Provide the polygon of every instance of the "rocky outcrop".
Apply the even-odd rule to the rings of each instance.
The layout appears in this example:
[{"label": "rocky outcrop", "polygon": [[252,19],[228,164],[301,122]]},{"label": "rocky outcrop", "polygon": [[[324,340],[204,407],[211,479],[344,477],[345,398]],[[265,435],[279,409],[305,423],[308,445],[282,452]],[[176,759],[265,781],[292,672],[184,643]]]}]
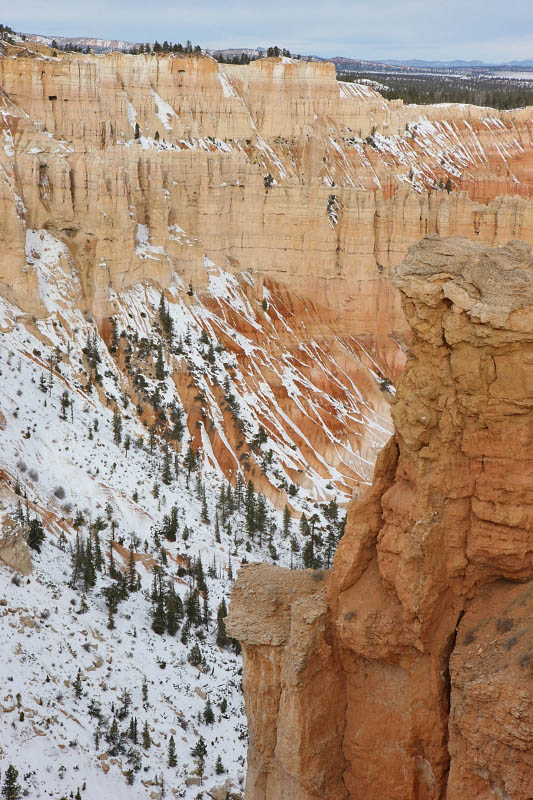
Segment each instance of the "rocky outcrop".
[{"label": "rocky outcrop", "polygon": [[244,687],[251,745],[249,751],[247,783],[247,796],[264,800],[295,800],[302,798],[344,800],[347,796],[342,778],[345,763],[340,744],[344,722],[344,687],[339,663],[332,649],[331,619],[327,603],[327,583],[323,572],[296,572],[263,564],[249,566],[242,569],[232,597],[231,626],[243,641]]},{"label": "rocky outcrop", "polygon": [[[262,634],[290,618],[292,641],[316,642],[316,650],[308,647],[300,675],[320,661],[323,681],[335,676],[337,690],[327,702],[317,693],[304,721],[292,718],[292,739],[332,736],[329,753],[341,752],[346,764],[342,778],[347,797],[356,799],[425,800],[500,797],[525,800],[531,796],[531,744],[533,740],[533,706],[527,684],[531,679],[531,619],[533,608],[533,385],[530,378],[533,353],[533,260],[529,246],[516,241],[495,249],[484,249],[465,240],[428,237],[411,249],[394,276],[414,339],[392,410],[396,433],[378,457],[373,484],[361,502],[352,506],[331,574],[326,578],[328,602],[321,610],[322,628],[333,632],[329,663],[312,621],[272,605],[262,606],[244,587],[249,581],[250,567],[238,578],[230,611],[229,630],[242,641],[245,654],[245,686],[251,734],[250,759],[253,766],[247,796],[251,800],[282,797],[315,800],[319,796],[301,780],[294,784],[298,761],[287,763],[282,740],[266,754],[256,746],[256,732],[267,727],[282,731],[289,720],[282,708],[266,709],[255,703],[263,682],[298,699],[308,690],[304,680],[295,688],[268,667],[278,659],[293,659],[285,641],[262,644],[262,680],[251,670]],[[254,567],[259,582],[284,581],[287,598],[300,575],[272,576],[272,568]],[[277,794],[265,794],[254,777],[262,771],[264,784],[282,772],[292,776]],[[253,634],[241,622],[244,601],[255,626]],[[319,775],[329,762],[326,754],[314,767]],[[336,722],[324,732],[324,709]],[[299,594],[295,607],[306,608],[306,600]],[[316,602],[314,589],[309,592],[311,609]],[[338,791],[338,773],[331,784]]]},{"label": "rocky outcrop", "polygon": [[24,575],[30,575],[32,567],[30,553],[27,545],[22,535],[9,517],[4,516],[2,520],[0,544],[0,564],[6,565],[16,570]]}]

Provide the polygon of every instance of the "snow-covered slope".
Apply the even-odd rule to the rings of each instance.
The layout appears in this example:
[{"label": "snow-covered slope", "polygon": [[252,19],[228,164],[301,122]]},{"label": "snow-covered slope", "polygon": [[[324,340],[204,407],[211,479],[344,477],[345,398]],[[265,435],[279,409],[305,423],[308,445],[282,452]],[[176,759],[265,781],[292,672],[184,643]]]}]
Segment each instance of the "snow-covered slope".
[{"label": "snow-covered slope", "polygon": [[[365,377],[379,397],[380,368],[356,341],[300,343],[306,315],[294,316],[274,287],[257,300],[252,275],[230,276],[206,259],[209,291],[198,297],[176,277],[165,295],[143,283],[113,298],[115,314],[98,327],[78,309],[75,300],[80,287],[66,247],[46,231],[27,230],[27,260],[38,273],[39,292],[48,314],[38,321],[0,298],[0,550],[13,537],[34,543],[31,532],[41,520],[45,537],[39,550],[30,549],[34,569],[27,577],[7,565],[0,566],[0,617],[3,627],[1,727],[2,769],[13,763],[30,797],[68,797],[79,790],[82,798],[198,797],[218,785],[222,797],[240,796],[245,772],[246,736],[237,645],[224,637],[223,617],[233,578],[243,560],[273,560],[296,568],[328,566],[343,528],[342,507],[360,481],[367,481],[372,467],[362,461],[359,437],[367,437],[369,454],[388,434],[388,424],[353,382],[355,373]],[[168,766],[170,736],[175,744],[177,765]],[[198,741],[206,745],[205,757],[198,756]],[[151,742],[142,741],[145,722]],[[323,457],[327,441],[332,458]]]}]

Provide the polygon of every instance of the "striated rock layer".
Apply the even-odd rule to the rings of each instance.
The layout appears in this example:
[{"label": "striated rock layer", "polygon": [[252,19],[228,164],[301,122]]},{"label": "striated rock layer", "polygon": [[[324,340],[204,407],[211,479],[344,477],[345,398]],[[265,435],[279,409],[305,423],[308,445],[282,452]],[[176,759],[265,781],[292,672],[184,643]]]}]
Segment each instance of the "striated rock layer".
[{"label": "striated rock layer", "polygon": [[[247,66],[221,65],[209,57],[57,54],[42,46],[7,44],[0,55],[0,294],[33,318],[49,318],[53,311],[40,242],[47,244],[47,263],[69,289],[69,303],[98,325],[99,332],[109,341],[110,316],[119,317],[124,294],[147,286],[166,291],[170,303],[177,286],[185,303],[190,283],[196,298],[223,318],[230,314],[234,333],[231,337],[248,383],[272,390],[260,423],[270,419],[303,454],[288,483],[304,484],[313,469],[328,484],[350,494],[371,477],[376,453],[391,429],[386,395],[380,390],[398,377],[404,365],[407,331],[397,292],[387,276],[413,243],[428,233],[459,234],[494,245],[516,237],[533,243],[533,120],[530,108],[505,112],[465,105],[405,106],[400,100],[388,102],[367,86],[338,82],[333,64],[301,62],[283,58],[258,60]],[[212,264],[236,277],[256,320],[227,307],[227,297],[212,297]],[[187,375],[176,373],[191,434],[198,439],[198,413]],[[262,349],[278,370],[250,367],[249,351],[238,346],[240,332]],[[233,457],[212,437],[214,455],[228,478]],[[302,379],[298,385],[286,379],[285,357],[298,365]],[[236,448],[241,438],[225,423],[225,438]]]},{"label": "striated rock layer", "polygon": [[361,502],[350,507],[346,529],[330,573],[295,574],[264,565],[243,568],[234,590],[227,628],[244,643],[244,682],[251,737],[248,800],[317,800],[323,798],[414,800],[507,798],[529,800],[533,787],[533,642],[531,626],[533,607],[533,262],[529,245],[515,241],[490,250],[461,239],[426,238],[411,249],[394,276],[414,339],[392,411],[396,433],[378,457],[373,484]]},{"label": "striated rock layer", "polygon": [[[0,280],[28,312],[43,314],[35,271],[27,265],[25,229],[46,229],[67,245],[82,285],[84,307],[100,319],[111,310],[113,294],[146,280],[167,287],[173,272],[204,286],[203,256],[234,273],[249,269],[318,304],[321,316],[336,334],[368,335],[381,352],[395,350],[387,335],[405,330],[398,299],[387,278],[387,271],[403,257],[409,245],[429,233],[465,235],[495,245],[515,236],[533,242],[533,218],[531,209],[533,121],[530,108],[504,112],[462,105],[406,106],[400,101],[387,102],[370,88],[336,81],[334,65],[265,58],[246,66],[220,65],[209,57],[62,54],[55,59],[14,46],[0,60],[0,136],[0,234],[5,247],[0,262]],[[449,178],[451,193],[442,189]]]}]

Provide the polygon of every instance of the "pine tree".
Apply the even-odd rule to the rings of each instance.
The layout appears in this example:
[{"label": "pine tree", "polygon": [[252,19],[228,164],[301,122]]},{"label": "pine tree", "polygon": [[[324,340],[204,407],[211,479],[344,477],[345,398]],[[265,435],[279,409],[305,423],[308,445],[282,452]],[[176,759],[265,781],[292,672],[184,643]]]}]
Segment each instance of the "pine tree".
[{"label": "pine tree", "polygon": [[216,761],[215,770],[216,774],[219,775],[224,773],[225,771],[220,755],[219,754]]},{"label": "pine tree", "polygon": [[29,527],[28,542],[29,547],[40,553],[42,544],[45,538],[44,528],[41,521],[36,518],[31,520]]},{"label": "pine tree", "polygon": [[166,617],[163,599],[161,596],[156,603],[153,609],[152,614],[152,630],[159,635],[161,635],[165,632],[166,628]]},{"label": "pine tree", "polygon": [[60,400],[61,409],[60,416],[60,420],[66,421],[67,417],[66,415],[66,411],[69,405],[68,391],[65,390],[62,394]]},{"label": "pine tree", "polygon": [[183,614],[181,601],[178,595],[176,595],[173,584],[171,583],[167,592],[165,600],[166,610],[166,627],[170,636],[175,636],[178,630],[179,622]]},{"label": "pine tree", "polygon": [[207,746],[205,741],[201,735],[198,741],[195,746],[191,751],[191,753],[196,760],[197,764],[197,770],[199,775],[202,776],[204,771],[205,764],[205,760],[207,753]]},{"label": "pine tree", "polygon": [[165,378],[165,369],[162,344],[160,343],[158,346],[157,358],[155,370],[157,380],[162,382]]},{"label": "pine tree", "polygon": [[246,525],[246,529],[249,536],[253,537],[255,530],[255,508],[254,485],[252,481],[250,480],[247,485],[245,503]]},{"label": "pine tree", "polygon": [[106,737],[108,744],[112,745],[112,750],[117,744],[119,740],[120,734],[117,720],[114,715],[112,722]]},{"label": "pine tree", "polygon": [[4,784],[2,788],[2,797],[6,800],[19,800],[22,791],[20,786],[17,781],[18,777],[18,771],[11,763],[5,772]]},{"label": "pine tree", "polygon": [[219,647],[224,647],[228,644],[228,639],[226,631],[225,620],[227,616],[227,609],[225,600],[223,597],[217,611],[217,629],[216,642]]},{"label": "pine tree", "polygon": [[122,419],[119,411],[117,407],[115,406],[113,414],[113,424],[112,422],[113,429],[113,433],[114,441],[117,446],[120,445],[122,437]]},{"label": "pine tree", "polygon": [[77,699],[81,698],[82,692],[81,670],[79,668],[78,670],[76,678],[73,683],[74,694]]},{"label": "pine tree", "polygon": [[136,591],[137,587],[137,573],[135,560],[132,546],[130,546],[128,564],[128,591],[132,592]]},{"label": "pine tree", "polygon": [[168,767],[177,767],[177,759],[175,743],[174,737],[171,735],[169,740],[168,753]]},{"label": "pine tree", "polygon": [[204,493],[202,498],[201,521],[205,524],[209,524],[210,520],[208,512],[206,498]]},{"label": "pine tree", "polygon": [[138,123],[136,121],[135,126],[135,130],[134,137],[135,139],[139,139],[140,137],[140,128]]},{"label": "pine tree", "polygon": [[94,556],[94,564],[96,571],[102,571],[104,563],[100,542],[98,528],[95,528],[93,536]]},{"label": "pine tree", "polygon": [[84,556],[83,565],[83,577],[84,591],[86,592],[90,588],[94,587],[96,580],[96,576],[92,543],[92,538],[90,534],[87,539]]},{"label": "pine tree", "polygon": [[263,536],[266,530],[267,519],[266,516],[266,505],[264,496],[260,494],[257,500],[255,512],[255,527],[259,535],[259,545],[262,546],[262,542]]},{"label": "pine tree", "polygon": [[162,482],[166,485],[170,485],[172,481],[171,462],[171,457],[167,446],[164,453],[163,460],[162,472],[161,476]]},{"label": "pine tree", "polygon": [[145,720],[142,733],[142,745],[144,749],[148,749],[152,743],[147,720]]},{"label": "pine tree", "polygon": [[204,719],[205,723],[209,725],[213,724],[215,718],[211,702],[209,696],[207,699],[206,706],[204,712]]},{"label": "pine tree", "polygon": [[203,659],[201,651],[197,642],[195,642],[191,650],[188,655],[188,659],[189,663],[193,666],[198,666],[202,664]]}]

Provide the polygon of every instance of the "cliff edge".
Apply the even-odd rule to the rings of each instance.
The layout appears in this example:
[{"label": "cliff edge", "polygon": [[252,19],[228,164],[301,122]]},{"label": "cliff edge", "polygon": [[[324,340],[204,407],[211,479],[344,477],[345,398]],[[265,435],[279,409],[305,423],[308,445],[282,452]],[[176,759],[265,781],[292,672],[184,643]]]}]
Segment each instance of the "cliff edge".
[{"label": "cliff edge", "polygon": [[330,573],[298,573],[263,565],[243,568],[234,588],[227,629],[243,642],[244,684],[250,731],[248,800],[317,800],[321,798],[412,800],[509,798],[523,800],[531,797],[533,767],[532,636],[533,582],[533,262],[529,246],[517,241],[490,250],[461,238],[443,239],[430,235],[411,248],[394,277],[414,340],[392,409],[395,434],[378,457],[372,488],[349,511],[346,529]]}]

